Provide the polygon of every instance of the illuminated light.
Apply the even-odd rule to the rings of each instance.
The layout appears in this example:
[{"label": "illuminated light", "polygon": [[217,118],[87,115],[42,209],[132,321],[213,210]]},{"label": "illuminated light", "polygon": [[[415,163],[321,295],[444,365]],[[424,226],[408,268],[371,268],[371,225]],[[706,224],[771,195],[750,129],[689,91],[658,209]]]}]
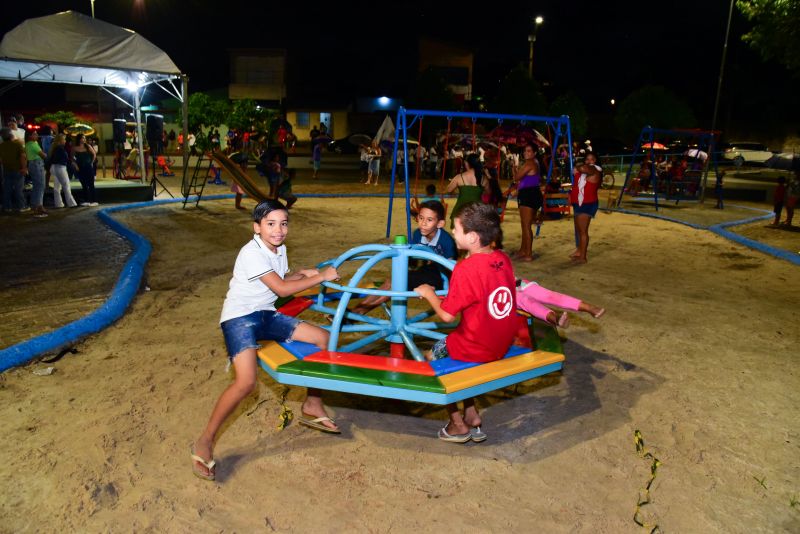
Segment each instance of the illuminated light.
[{"label": "illuminated light", "polygon": [[540,25],[544,22],[544,18],[541,16],[537,16],[535,19],[535,23],[538,25]]},{"label": "illuminated light", "polygon": [[612,98],[611,100],[610,98],[610,103],[611,105],[615,105],[616,102],[614,98]]},{"label": "illuminated light", "polygon": [[388,106],[391,101],[391,99],[385,96],[382,96],[378,98],[378,103],[382,106]]},{"label": "illuminated light", "polygon": [[125,86],[128,90],[132,91],[136,91],[138,89],[138,85],[136,83],[132,82],[128,82]]}]

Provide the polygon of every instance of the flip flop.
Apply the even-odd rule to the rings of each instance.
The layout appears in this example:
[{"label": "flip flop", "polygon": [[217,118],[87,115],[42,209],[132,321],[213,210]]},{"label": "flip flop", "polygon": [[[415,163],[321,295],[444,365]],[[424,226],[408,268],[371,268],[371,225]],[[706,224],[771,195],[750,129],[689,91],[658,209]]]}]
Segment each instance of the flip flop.
[{"label": "flip flop", "polygon": [[557,322],[558,326],[562,328],[567,328],[569,325],[569,317],[567,312],[563,312],[559,318]]},{"label": "flip flop", "polygon": [[472,436],[471,432],[464,434],[458,434],[452,435],[447,433],[446,426],[439,430],[438,434],[438,438],[443,441],[455,443],[465,443],[471,440]]},{"label": "flip flop", "polygon": [[603,316],[606,310],[604,309],[606,308],[601,308],[597,313],[593,314],[592,314],[594,318],[599,318]]},{"label": "flip flop", "polygon": [[476,427],[472,427],[470,430],[470,437],[473,442],[479,443],[485,441],[488,437],[486,433],[481,430],[480,426]]},{"label": "flip flop", "polygon": [[326,421],[335,424],[334,420],[330,418],[325,416],[326,417],[319,417],[314,419],[310,419],[305,417],[300,417],[298,420],[299,423],[310,428],[324,432],[334,434],[340,434],[342,430],[330,428],[322,423]]},{"label": "flip flop", "polygon": [[[216,464],[215,460],[206,461],[205,459],[195,454],[193,444],[190,448],[191,459],[193,460],[192,469],[194,475],[204,480],[211,481],[215,481],[215,468]],[[210,472],[208,474],[204,473],[198,469],[194,462],[198,462]]]}]

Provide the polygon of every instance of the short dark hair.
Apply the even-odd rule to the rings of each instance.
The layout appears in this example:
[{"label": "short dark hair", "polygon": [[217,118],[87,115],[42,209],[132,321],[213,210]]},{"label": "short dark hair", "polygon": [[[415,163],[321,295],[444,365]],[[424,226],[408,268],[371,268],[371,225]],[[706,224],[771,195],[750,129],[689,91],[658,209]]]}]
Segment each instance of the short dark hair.
[{"label": "short dark hair", "polygon": [[430,200],[423,203],[419,206],[419,210],[428,209],[436,213],[438,220],[443,220],[445,217],[445,209],[442,203],[436,200]]},{"label": "short dark hair", "polygon": [[279,200],[268,199],[259,203],[253,210],[253,218],[254,222],[258,223],[272,211],[283,210],[288,214],[288,210]]},{"label": "short dark hair", "polygon": [[434,184],[428,184],[426,187],[426,194],[430,195],[434,195],[436,192],[436,185]]},{"label": "short dark hair", "polygon": [[777,180],[778,183],[785,183],[786,181],[786,180],[785,176],[779,176]]},{"label": "short dark hair", "polygon": [[500,218],[495,207],[490,205],[479,202],[473,202],[464,205],[455,213],[454,217],[459,220],[465,233],[475,232],[479,235],[481,246],[487,246],[491,245],[497,249],[502,249],[502,239],[503,235],[501,225]]}]

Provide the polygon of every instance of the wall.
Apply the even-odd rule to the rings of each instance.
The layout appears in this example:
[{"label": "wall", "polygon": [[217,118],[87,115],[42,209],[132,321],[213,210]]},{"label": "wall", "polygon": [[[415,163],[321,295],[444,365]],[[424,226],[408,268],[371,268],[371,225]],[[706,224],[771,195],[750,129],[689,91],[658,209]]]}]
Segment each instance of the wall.
[{"label": "wall", "polygon": [[[315,125],[319,128],[320,120],[320,113],[331,113],[332,131],[328,134],[334,139],[341,138],[349,135],[348,114],[347,110],[299,110],[287,111],[286,116],[287,121],[293,126],[293,132],[297,137],[299,141],[309,141],[311,127]],[[298,126],[297,115],[298,112],[307,112],[310,114],[308,126]]]}]

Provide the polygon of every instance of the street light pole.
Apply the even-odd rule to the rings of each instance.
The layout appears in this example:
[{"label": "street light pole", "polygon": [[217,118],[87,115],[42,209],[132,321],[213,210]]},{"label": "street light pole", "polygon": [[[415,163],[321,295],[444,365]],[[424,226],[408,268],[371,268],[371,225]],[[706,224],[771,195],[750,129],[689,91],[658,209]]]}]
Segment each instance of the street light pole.
[{"label": "street light pole", "polygon": [[529,60],[528,71],[529,77],[533,78],[532,77],[533,60],[534,46],[538,29],[544,20],[542,16],[538,16],[534,18],[534,23],[533,32],[528,36],[529,46]]},{"label": "street light pole", "polygon": [[91,4],[91,14],[92,18],[95,18],[95,0],[90,0]]},{"label": "street light pole", "polygon": [[[723,78],[724,68],[726,60],[729,35],[734,4],[734,0],[731,0],[730,5],[721,61],[718,80],[714,109],[712,117],[711,130],[711,139],[709,148],[709,159],[713,157],[713,151],[715,147],[716,136],[715,132]],[[706,167],[703,179],[703,186],[701,190],[700,202],[704,203],[708,179],[709,163],[710,159],[706,163]]]}]

